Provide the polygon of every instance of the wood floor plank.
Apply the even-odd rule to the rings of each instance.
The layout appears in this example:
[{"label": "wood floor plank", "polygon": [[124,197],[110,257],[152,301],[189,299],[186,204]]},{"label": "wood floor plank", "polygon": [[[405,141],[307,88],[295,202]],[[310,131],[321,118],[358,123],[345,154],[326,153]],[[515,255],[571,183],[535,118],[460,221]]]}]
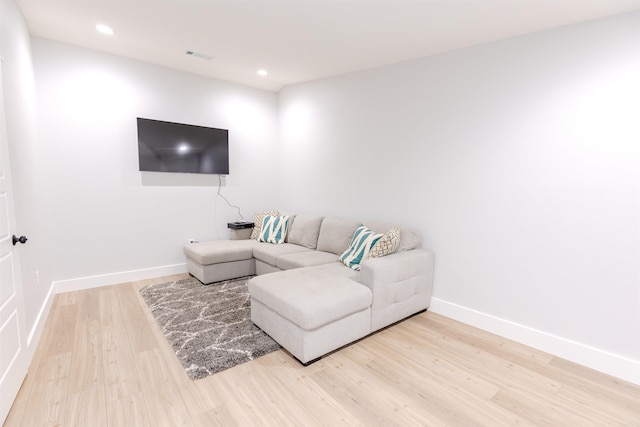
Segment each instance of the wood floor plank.
[{"label": "wood floor plank", "polygon": [[[553,359],[552,355],[512,341],[494,334],[458,322],[450,326],[443,330],[446,336],[454,338],[459,341],[505,360],[525,366],[536,364],[547,364]],[[416,322],[420,325],[425,324],[429,329],[433,329],[424,322],[427,318],[423,316],[418,316]]]},{"label": "wood floor plank", "polygon": [[27,374],[15,399],[4,425],[7,426],[21,426],[24,413],[27,407],[33,386],[34,386],[37,368],[40,365],[39,360],[33,363],[29,368]]},{"label": "wood floor plank", "polygon": [[325,359],[303,369],[299,363],[284,351],[276,351],[257,360],[256,364],[261,366],[269,372],[269,381],[277,385],[278,395],[305,416],[308,424],[339,426],[356,426],[363,425],[340,401],[317,385],[313,378],[313,374],[325,368],[330,361]]},{"label": "wood floor plank", "polygon": [[134,394],[130,394],[115,400],[107,400],[106,405],[106,409],[108,425],[112,427],[127,427],[131,426],[142,427],[150,427],[149,417],[142,391]]},{"label": "wood floor plank", "polygon": [[[406,405],[413,401],[413,409],[422,416],[430,418],[426,425],[438,424],[472,425],[476,417],[481,416],[491,425],[503,423],[509,425],[527,425],[526,421],[514,414],[496,407],[482,394],[477,394],[475,390],[465,386],[461,387],[441,378],[433,372],[423,371],[419,365],[401,353],[390,351],[386,353],[378,351],[380,347],[376,340],[379,337],[375,336],[367,339],[363,344],[371,346],[375,351],[376,357],[366,362],[361,361],[351,355],[341,358],[348,372],[356,372],[362,369],[362,377],[375,378],[379,381],[373,387],[385,388],[385,395],[396,394]],[[465,401],[465,406],[457,406],[456,402],[461,400]],[[345,350],[354,353],[355,349],[349,348]],[[415,381],[416,377],[422,378],[420,382]],[[489,395],[494,395],[492,389]]]},{"label": "wood floor plank", "polygon": [[[601,423],[613,423],[628,419],[634,414],[640,413],[640,392],[631,384],[548,354],[464,324],[456,324],[445,333],[450,336],[470,345],[548,377],[554,378],[563,384],[553,399],[560,399],[560,395],[569,395],[577,406],[581,407],[580,414],[591,414],[589,419],[593,420],[602,419]],[[594,393],[598,394],[601,405],[585,404]],[[620,417],[616,418],[621,413]]]},{"label": "wood floor plank", "polygon": [[49,357],[59,354],[72,352],[73,348],[75,333],[77,314],[77,305],[73,304],[53,304],[47,323],[47,327],[43,332],[39,345],[43,350],[35,353],[34,357]]},{"label": "wood floor plank", "polygon": [[629,419],[636,419],[639,426],[640,424],[640,392],[636,392],[636,399],[626,397],[622,398],[620,395],[616,395],[609,393],[598,393],[598,398],[597,402],[592,401],[593,392],[586,392],[580,388],[575,388],[571,386],[564,386],[557,392],[557,398],[562,400],[566,405],[576,406],[584,414],[592,414],[590,418],[597,419],[610,420],[614,423],[624,424]]},{"label": "wood floor plank", "polygon": [[569,375],[574,379],[576,384],[587,385],[590,387],[598,387],[609,393],[615,394],[617,398],[629,401],[628,397],[632,397],[629,403],[640,410],[640,391],[638,386],[617,378],[607,375],[558,357],[553,357],[549,365],[559,369],[556,370],[564,373],[563,379],[569,382]]},{"label": "wood floor plank", "polygon": [[103,384],[103,371],[102,360],[103,356],[101,330],[98,299],[98,292],[95,288],[78,295],[76,315],[75,330],[73,343],[72,362],[73,369],[70,374],[69,381],[69,392],[73,394],[90,390]]},{"label": "wood floor plank", "polygon": [[524,390],[506,389],[501,391],[491,400],[506,409],[519,414],[532,422],[536,425],[556,425],[603,426],[616,425],[615,420],[591,410],[587,410],[579,405],[575,404],[567,405],[559,395],[547,395],[536,393],[528,393]]},{"label": "wood floor plank", "polygon": [[64,424],[73,427],[96,426],[96,427],[109,425],[106,412],[105,389],[98,384],[88,387],[84,387],[82,391],[69,393],[66,412],[68,414]]},{"label": "wood floor plank", "polygon": [[[484,399],[491,399],[501,388],[494,382],[466,369],[462,366],[443,357],[438,352],[428,352],[416,355],[412,353],[398,355],[398,348],[393,336],[385,335],[379,335],[375,344],[375,354],[385,355],[384,364],[374,361],[369,364],[379,371],[379,375],[384,375],[391,381],[400,378],[405,378],[405,372],[412,376],[428,377],[465,391]],[[406,378],[408,385],[415,383]]]},{"label": "wood floor plank", "polygon": [[140,379],[145,404],[149,418],[149,423],[154,426],[164,425],[183,426],[190,426],[195,425],[185,405],[183,398],[168,372],[165,361],[157,348],[153,348],[136,354],[136,365]]},{"label": "wood floor plank", "polygon": [[165,277],[56,295],[30,370],[4,426],[90,425],[125,426],[343,426],[441,426],[547,425],[558,426],[640,426],[640,387],[430,312],[417,315],[333,353],[306,368],[283,349],[256,360],[196,381],[190,380],[139,293],[139,289],[150,284],[181,279],[187,275]]},{"label": "wood floor plank", "polygon": [[[202,389],[200,381],[194,381],[186,374],[182,365],[179,363],[167,363],[168,372],[182,396],[188,411],[191,414],[199,414],[208,412],[212,408],[217,408],[221,403],[221,399],[215,391],[210,389]],[[160,352],[165,360],[172,360],[177,362],[177,358],[174,351],[169,343],[164,336],[160,328],[152,314],[147,308],[141,295],[137,292],[137,300],[139,305],[139,309],[144,312],[148,324],[151,331],[155,337],[156,347]],[[142,287],[146,286],[144,282],[138,282],[133,285],[138,290]],[[185,274],[184,275],[172,276],[171,280],[177,280],[185,278]]]},{"label": "wood floor plank", "polygon": [[[253,392],[250,398],[260,400],[267,405],[265,409],[277,413],[279,418],[288,418],[294,426],[303,425],[330,425],[335,426],[344,425],[344,418],[348,419],[354,424],[357,420],[346,411],[335,411],[340,404],[326,394],[318,400],[319,395],[310,396],[307,389],[300,380],[294,381],[288,381],[286,371],[290,371],[289,366],[282,369],[280,365],[268,363],[268,360],[258,361],[261,368],[257,369],[247,366],[247,375],[251,380]],[[273,359],[273,357],[266,357],[266,359]]]},{"label": "wood floor plank", "polygon": [[229,411],[223,404],[221,406],[211,409],[197,415],[193,418],[196,425],[200,426],[217,427],[235,427],[240,426]]},{"label": "wood floor plank", "polygon": [[99,293],[99,304],[102,346],[102,367],[104,376],[105,396],[107,401],[121,400],[127,402],[126,397],[141,393],[140,384],[135,363],[135,358],[131,346],[126,326],[123,321],[123,316],[120,307],[116,289],[110,286]]},{"label": "wood floor plank", "polygon": [[400,324],[395,332],[389,335],[389,339],[394,341],[398,349],[410,349],[421,348],[425,351],[431,351],[442,356],[438,360],[445,360],[454,363],[485,380],[492,382],[501,387],[530,390],[535,389],[545,392],[555,392],[561,387],[561,383],[553,378],[539,374],[532,370],[476,348],[446,335],[426,339],[420,334],[416,334],[408,324]]},{"label": "wood floor plank", "polygon": [[22,384],[8,417],[5,421],[5,426],[14,425],[22,425],[23,415],[27,407],[36,376],[37,369],[42,359],[48,357],[72,352],[73,338],[75,327],[75,306],[70,308],[66,307],[61,307],[60,301],[66,299],[55,296],[52,305],[47,324],[47,327],[43,331],[37,348],[26,376]]},{"label": "wood floor plank", "polygon": [[[326,389],[335,392],[339,390],[349,397],[347,408],[355,414],[369,420],[365,423],[405,425],[428,425],[442,421],[438,414],[431,410],[429,398],[423,393],[404,387],[400,387],[380,376],[372,374],[371,363],[363,363],[352,355],[356,350],[350,347],[343,350],[348,353],[332,356],[336,364],[327,369],[314,374],[314,378]],[[371,337],[358,344],[366,345]],[[387,361],[376,355],[383,364]]]},{"label": "wood floor plank", "polygon": [[[255,397],[261,393],[250,389],[251,383],[241,369],[237,366],[229,370],[216,374],[216,384],[218,384],[219,394],[225,406],[236,420],[238,425],[245,426],[270,425],[276,425],[277,419],[273,417],[273,413],[264,410],[264,404]],[[291,425],[288,419],[284,419],[282,425]]]},{"label": "wood floor plank", "polygon": [[147,320],[146,313],[142,310],[138,300],[137,290],[132,286],[124,285],[116,285],[116,289],[119,301],[122,311],[123,320],[127,327],[131,346],[134,353],[143,352],[158,347],[156,338]]},{"label": "wood floor plank", "polygon": [[71,353],[64,353],[41,359],[35,373],[35,382],[30,394],[24,414],[21,421],[23,426],[30,426],[65,425],[71,415],[67,411],[67,402],[69,394],[69,376],[71,369]]}]

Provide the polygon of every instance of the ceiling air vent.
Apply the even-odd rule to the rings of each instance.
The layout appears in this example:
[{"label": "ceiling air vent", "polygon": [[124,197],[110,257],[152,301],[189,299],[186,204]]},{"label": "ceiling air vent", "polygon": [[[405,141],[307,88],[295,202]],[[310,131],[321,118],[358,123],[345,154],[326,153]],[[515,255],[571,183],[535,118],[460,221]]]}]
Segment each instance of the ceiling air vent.
[{"label": "ceiling air vent", "polygon": [[194,51],[189,50],[185,52],[186,55],[198,58],[205,60],[211,60],[215,58],[213,56]]}]

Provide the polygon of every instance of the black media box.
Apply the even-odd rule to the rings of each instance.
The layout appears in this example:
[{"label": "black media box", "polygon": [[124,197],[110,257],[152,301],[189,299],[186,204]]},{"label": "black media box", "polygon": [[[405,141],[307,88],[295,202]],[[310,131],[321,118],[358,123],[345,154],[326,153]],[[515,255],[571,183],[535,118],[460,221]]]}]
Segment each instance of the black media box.
[{"label": "black media box", "polygon": [[235,230],[244,229],[249,229],[254,227],[254,223],[253,222],[239,221],[237,222],[232,222],[227,224],[228,228],[231,229]]}]

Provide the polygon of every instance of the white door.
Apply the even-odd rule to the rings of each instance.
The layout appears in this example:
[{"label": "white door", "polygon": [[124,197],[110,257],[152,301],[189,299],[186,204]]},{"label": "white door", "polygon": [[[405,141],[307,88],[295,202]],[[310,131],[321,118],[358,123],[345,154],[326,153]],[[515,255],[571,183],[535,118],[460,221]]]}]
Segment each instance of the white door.
[{"label": "white door", "polygon": [[2,82],[2,68],[0,64],[0,425],[4,422],[20,387],[26,375],[28,367],[28,361],[26,355],[26,335],[24,316],[24,304],[20,274],[20,267],[18,255],[19,245],[14,248],[13,237],[15,230],[15,218],[13,208],[6,127],[5,122],[4,97]]}]

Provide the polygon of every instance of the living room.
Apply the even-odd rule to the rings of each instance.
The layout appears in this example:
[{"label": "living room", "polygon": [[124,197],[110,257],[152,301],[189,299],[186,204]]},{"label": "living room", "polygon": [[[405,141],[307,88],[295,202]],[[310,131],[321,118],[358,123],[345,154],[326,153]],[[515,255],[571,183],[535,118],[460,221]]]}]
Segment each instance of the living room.
[{"label": "living room", "polygon": [[423,245],[437,254],[431,311],[640,385],[640,183],[637,115],[640,96],[638,44],[640,13],[635,11],[361,71],[290,85],[276,91],[258,89],[34,36],[14,0],[2,0],[3,85],[17,228],[31,239],[19,247],[28,356],[32,358],[55,295],[64,292],[186,272],[182,247],[189,237],[203,241],[228,237],[227,222],[239,220],[238,212],[217,196],[219,177],[166,177],[140,173],[137,162],[136,116],[230,129],[230,174],[222,180],[222,192],[250,220],[254,212],[271,209],[385,221],[410,225],[422,231]]}]

